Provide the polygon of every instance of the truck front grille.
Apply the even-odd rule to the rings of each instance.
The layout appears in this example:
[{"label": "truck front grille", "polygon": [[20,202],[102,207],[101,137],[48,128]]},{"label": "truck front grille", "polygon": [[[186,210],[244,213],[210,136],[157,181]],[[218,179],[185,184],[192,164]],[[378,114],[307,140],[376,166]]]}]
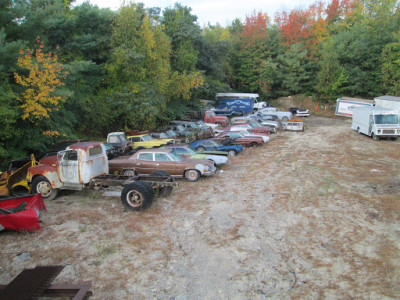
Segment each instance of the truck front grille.
[{"label": "truck front grille", "polygon": [[391,129],[389,130],[382,130],[382,134],[395,134],[395,130]]}]

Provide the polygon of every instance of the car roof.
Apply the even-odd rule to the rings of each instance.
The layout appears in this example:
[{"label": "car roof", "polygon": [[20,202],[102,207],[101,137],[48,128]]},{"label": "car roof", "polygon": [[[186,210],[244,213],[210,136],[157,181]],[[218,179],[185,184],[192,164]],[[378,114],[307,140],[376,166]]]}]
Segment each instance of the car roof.
[{"label": "car roof", "polygon": [[104,142],[92,141],[88,141],[90,142],[81,142],[73,144],[67,147],[70,149],[82,149],[88,150],[90,148],[97,146],[102,146],[100,145]]},{"label": "car roof", "polygon": [[157,148],[153,149],[153,148],[151,149],[143,149],[138,151],[137,153],[152,153],[156,152],[161,153],[159,152],[163,153],[167,153],[171,152],[171,149],[161,148]]},{"label": "car roof", "polygon": [[163,147],[165,148],[169,148],[167,149],[174,148],[186,148],[190,146],[188,145],[167,145],[165,146]]}]

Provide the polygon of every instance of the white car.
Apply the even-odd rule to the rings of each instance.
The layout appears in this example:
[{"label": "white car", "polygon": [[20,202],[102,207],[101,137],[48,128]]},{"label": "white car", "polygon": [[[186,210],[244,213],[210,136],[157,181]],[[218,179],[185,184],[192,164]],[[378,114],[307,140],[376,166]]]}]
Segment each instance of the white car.
[{"label": "white car", "polygon": [[267,116],[273,116],[277,117],[280,121],[284,121],[286,122],[291,119],[292,119],[293,115],[291,112],[287,111],[275,111],[263,110],[265,109],[261,110],[257,113],[261,113],[263,118]]}]

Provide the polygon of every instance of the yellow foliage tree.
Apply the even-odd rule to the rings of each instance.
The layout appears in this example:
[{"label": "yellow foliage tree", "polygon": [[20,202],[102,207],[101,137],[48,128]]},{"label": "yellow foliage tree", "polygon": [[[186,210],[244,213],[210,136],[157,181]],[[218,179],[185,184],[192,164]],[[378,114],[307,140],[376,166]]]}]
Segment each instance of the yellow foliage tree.
[{"label": "yellow foliage tree", "polygon": [[17,99],[22,103],[19,107],[23,109],[22,119],[28,119],[33,122],[45,118],[49,118],[49,113],[59,109],[59,105],[64,99],[54,93],[58,87],[65,84],[61,81],[69,74],[61,64],[57,62],[57,55],[50,53],[45,54],[43,51],[44,45],[37,39],[38,46],[36,51],[30,49],[20,50],[20,55],[17,63],[19,67],[27,69],[30,73],[26,76],[14,72],[14,76],[17,83],[27,88]]}]

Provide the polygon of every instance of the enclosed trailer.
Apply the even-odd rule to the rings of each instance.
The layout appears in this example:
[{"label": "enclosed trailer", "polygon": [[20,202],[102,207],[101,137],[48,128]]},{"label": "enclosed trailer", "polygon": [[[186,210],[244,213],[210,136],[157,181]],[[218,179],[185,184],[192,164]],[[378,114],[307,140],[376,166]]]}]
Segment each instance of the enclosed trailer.
[{"label": "enclosed trailer", "polygon": [[351,117],[352,117],[354,107],[361,106],[372,106],[374,105],[374,101],[365,99],[357,98],[346,97],[342,97],[337,99],[337,102],[335,114],[340,116]]},{"label": "enclosed trailer", "polygon": [[375,106],[380,107],[386,108],[388,109],[392,109],[400,111],[400,97],[388,96],[382,96],[374,98],[374,100]]},{"label": "enclosed trailer", "polygon": [[370,136],[375,140],[379,140],[381,138],[396,138],[400,136],[399,111],[395,110],[387,109],[379,107],[363,106],[358,106],[360,107],[355,107],[353,111],[352,128],[353,129],[360,133]]}]

